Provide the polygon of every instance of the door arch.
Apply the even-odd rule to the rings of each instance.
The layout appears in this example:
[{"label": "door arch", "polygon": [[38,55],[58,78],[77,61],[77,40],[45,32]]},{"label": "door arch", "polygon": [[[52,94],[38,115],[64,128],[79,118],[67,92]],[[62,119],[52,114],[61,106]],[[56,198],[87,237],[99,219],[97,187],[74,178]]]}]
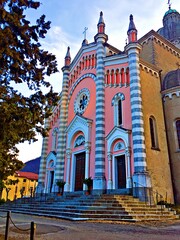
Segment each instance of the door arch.
[{"label": "door arch", "polygon": [[115,187],[113,188],[118,189],[123,189],[127,187],[127,180],[126,175],[127,177],[126,168],[126,163],[125,154],[120,154],[122,155],[118,155],[114,157],[114,165],[115,167],[113,176],[114,180],[114,182],[113,180]]},{"label": "door arch", "polygon": [[123,129],[119,127],[114,127],[114,129],[110,132],[106,138],[107,142],[107,148],[108,170],[108,189],[116,189],[131,188],[132,186],[131,166],[130,155],[130,135],[131,131],[129,130]]}]

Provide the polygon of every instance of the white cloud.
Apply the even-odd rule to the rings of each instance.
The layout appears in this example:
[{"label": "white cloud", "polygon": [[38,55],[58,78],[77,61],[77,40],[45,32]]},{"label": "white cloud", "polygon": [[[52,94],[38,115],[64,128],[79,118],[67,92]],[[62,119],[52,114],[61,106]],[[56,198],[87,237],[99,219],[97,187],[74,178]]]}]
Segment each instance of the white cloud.
[{"label": "white cloud", "polygon": [[38,141],[34,143],[29,144],[28,142],[22,143],[17,145],[18,148],[20,152],[19,153],[19,160],[24,161],[22,162],[26,162],[27,161],[35,158],[41,156],[42,140],[42,138],[39,134],[37,137]]}]

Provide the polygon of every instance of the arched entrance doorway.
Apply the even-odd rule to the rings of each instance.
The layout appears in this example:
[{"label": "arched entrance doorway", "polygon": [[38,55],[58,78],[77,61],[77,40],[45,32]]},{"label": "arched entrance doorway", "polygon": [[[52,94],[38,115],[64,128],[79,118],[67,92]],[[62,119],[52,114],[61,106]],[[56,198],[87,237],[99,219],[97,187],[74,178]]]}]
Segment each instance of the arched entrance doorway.
[{"label": "arched entrance doorway", "polygon": [[47,172],[47,183],[46,192],[51,193],[53,191],[54,177],[54,162],[55,161],[51,160],[48,165]]},{"label": "arched entrance doorway", "polygon": [[126,167],[125,156],[124,154],[122,155],[116,156],[115,159],[115,163],[116,167],[115,165],[116,173],[116,187],[117,189],[121,189],[126,188]]},{"label": "arched entrance doorway", "polygon": [[53,152],[50,152],[46,159],[47,162],[46,167],[46,178],[45,191],[46,193],[50,193],[54,191],[54,177],[55,173],[56,157],[55,152],[51,151]]},{"label": "arched entrance doorway", "polygon": [[80,191],[85,190],[85,186],[83,183],[84,179],[89,177],[90,169],[90,152],[91,144],[90,140],[91,132],[92,120],[88,119],[86,119],[78,115],[77,114],[68,127],[66,131],[67,132],[67,136],[66,163],[66,180],[65,191],[71,191],[69,192]]},{"label": "arched entrance doorway", "polygon": [[110,190],[127,189],[132,188],[131,166],[130,149],[130,131],[128,130],[123,129],[119,127],[114,127],[114,129],[110,132],[106,138],[107,142],[107,149],[108,171],[108,189]]},{"label": "arched entrance doorway", "polygon": [[85,152],[81,152],[81,153],[75,155],[76,161],[75,166],[76,164],[75,171],[75,191],[82,191],[83,189],[83,181],[85,177]]}]

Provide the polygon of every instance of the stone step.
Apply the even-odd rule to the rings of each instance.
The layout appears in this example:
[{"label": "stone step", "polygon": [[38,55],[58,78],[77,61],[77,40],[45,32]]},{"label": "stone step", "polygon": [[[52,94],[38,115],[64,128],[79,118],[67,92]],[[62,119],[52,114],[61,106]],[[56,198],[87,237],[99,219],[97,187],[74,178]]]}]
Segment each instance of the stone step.
[{"label": "stone step", "polygon": [[[21,204],[23,205],[17,204],[19,205],[11,205],[7,206],[7,208],[13,207],[18,208],[22,208],[33,209],[38,208],[36,209],[42,208],[46,209],[50,208],[53,209],[57,209],[57,210],[66,208],[77,209],[90,209],[88,208],[95,209],[102,209],[117,210],[136,211],[147,211],[145,212],[154,211],[159,212],[163,211],[167,212],[170,211],[166,208],[161,209],[161,208],[146,206],[136,206],[136,207],[129,205],[131,206],[113,205],[115,204],[109,205],[90,204],[71,204],[73,205],[68,204],[64,204],[54,205],[55,204],[50,205],[46,204],[36,205],[37,206],[30,204]],[[6,206],[4,204],[4,209]]]},{"label": "stone step", "polygon": [[87,220],[92,219],[98,220],[102,219],[123,221],[122,220],[130,221],[153,220],[159,220],[163,218],[170,219],[175,219],[176,217],[175,212],[163,207],[157,206],[150,206],[146,204],[139,201],[138,199],[131,196],[108,195],[96,196],[89,196],[81,195],[83,196],[70,197],[64,196],[58,200],[50,202],[44,201],[40,202],[36,202],[32,199],[21,204],[20,201],[16,201],[16,204],[9,204],[3,205],[2,210],[5,211],[5,209],[15,212],[44,216],[68,219],[73,220]]},{"label": "stone step", "polygon": [[[98,217],[109,218],[109,215],[108,215],[104,213],[91,213],[73,212],[69,211],[65,212],[58,212],[49,211],[51,212],[43,211],[32,211],[28,214],[35,215],[53,217],[65,217],[70,219],[71,218],[95,219],[100,218]],[[110,215],[112,219],[113,218],[117,218],[132,219],[132,217],[127,214],[128,213],[124,214],[123,213],[119,214],[114,214],[114,213]],[[26,210],[22,209],[18,209],[14,210],[14,208],[12,212],[21,213],[27,213]]]},{"label": "stone step", "polygon": [[172,212],[167,212],[149,211],[131,211],[129,214],[127,211],[121,210],[117,209],[119,210],[101,209],[76,209],[68,208],[58,209],[50,208],[52,209],[42,208],[33,209],[31,208],[27,208],[23,207],[25,208],[9,208],[8,210],[14,211],[25,212],[29,212],[30,209],[32,211],[30,212],[36,214],[38,213],[51,215],[55,216],[60,214],[61,215],[69,215],[71,212],[71,215],[76,214],[81,214],[83,218],[85,214],[88,218],[90,214],[92,218],[93,214],[95,219],[96,218],[100,215],[104,215],[111,217],[111,215],[116,215],[116,214],[120,215],[124,215],[139,216],[143,216],[143,218],[156,215],[163,215],[160,217],[169,216],[174,216],[174,213]]},{"label": "stone step", "polygon": [[[87,210],[85,209],[92,210],[99,210],[97,209],[104,210],[111,210],[115,211],[119,210],[135,212],[161,212],[162,210],[161,208],[147,206],[145,207],[135,207],[129,206],[127,207],[119,205],[120,206],[107,206],[103,205],[99,206],[93,205],[72,205],[66,204],[68,205],[64,205],[58,204],[60,205],[51,205],[51,209],[59,211],[58,210],[66,209],[67,208],[72,210],[75,209],[79,210],[77,209]],[[22,205],[18,205],[14,206],[12,204],[12,207],[16,208],[20,208],[22,207],[29,210],[30,209],[48,209],[49,207],[50,206],[46,204],[35,206],[31,204],[26,204]],[[169,210],[165,208],[166,209],[163,209],[164,212],[169,212]],[[174,211],[173,213],[175,213]]]},{"label": "stone step", "polygon": [[[68,212],[58,212],[58,213],[51,211],[50,213],[46,212],[38,211],[32,211],[28,214],[34,215],[51,217],[62,218],[72,220],[96,220],[96,219],[100,220],[104,219],[105,220],[118,220],[130,221],[135,220],[133,221],[152,220],[158,220],[167,219],[168,216],[165,214],[160,215],[152,214],[134,214],[128,215],[127,213],[125,214],[118,214],[114,213],[109,215],[105,213],[95,213],[97,214],[88,213],[74,212],[76,213]],[[12,212],[21,213],[26,213],[26,211],[21,209],[22,210],[15,210]],[[170,218],[172,219],[176,219],[176,216],[174,216]]]},{"label": "stone step", "polygon": [[92,206],[86,207],[80,206],[82,207],[70,206],[63,207],[53,208],[55,207],[47,208],[46,206],[42,206],[37,208],[33,208],[30,206],[25,206],[21,207],[14,207],[16,208],[10,207],[7,209],[12,210],[19,210],[23,208],[24,211],[30,211],[28,210],[35,211],[53,212],[55,213],[72,211],[70,212],[83,212],[90,213],[88,212],[95,213],[104,213],[108,214],[119,213],[127,214],[125,213],[129,212],[132,214],[155,214],[159,214],[174,215],[175,213],[175,211],[169,211],[166,209],[164,210],[167,210],[162,212],[160,209],[143,209],[132,209],[128,210],[124,208],[106,208],[102,206],[103,207],[99,208]]},{"label": "stone step", "polygon": [[36,204],[32,203],[16,203],[16,206],[20,206],[21,205],[25,206],[26,204],[31,206],[38,207],[40,205],[48,205],[46,206],[50,205],[55,207],[60,205],[63,206],[70,205],[74,206],[78,205],[82,205],[86,206],[86,205],[103,206],[101,205],[106,206],[110,206],[108,207],[112,206],[114,207],[119,206],[123,206],[121,205],[125,206],[140,207],[147,207],[149,206],[145,204],[131,203],[128,204],[126,203],[111,202],[110,201],[108,202],[91,201],[76,201],[78,202],[71,201],[73,202],[65,201],[67,202],[51,203],[47,203],[49,202],[44,203],[40,203]]}]

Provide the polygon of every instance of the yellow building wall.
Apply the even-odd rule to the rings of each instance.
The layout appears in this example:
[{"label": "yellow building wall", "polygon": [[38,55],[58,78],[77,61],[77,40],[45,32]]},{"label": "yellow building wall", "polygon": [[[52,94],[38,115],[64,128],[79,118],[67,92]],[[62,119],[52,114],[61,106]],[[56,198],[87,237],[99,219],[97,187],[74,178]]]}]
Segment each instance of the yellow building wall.
[{"label": "yellow building wall", "polygon": [[[151,64],[155,65],[161,72],[161,77],[162,81],[164,77],[169,71],[175,70],[178,68],[177,64],[180,60],[180,57],[174,52],[170,48],[172,45],[169,43],[169,50],[166,45],[156,41],[156,40],[149,39],[147,42],[142,45],[142,50],[139,57]],[[176,48],[176,53],[177,51],[180,55],[180,50]]]},{"label": "yellow building wall", "polygon": [[[180,97],[179,97],[174,94],[173,93],[172,98],[166,97],[165,101],[164,102],[166,119],[168,119],[166,122],[168,137],[169,145],[169,149],[171,157],[172,180],[173,182],[174,188],[175,200],[177,204],[180,204],[180,151],[178,145],[176,128],[175,124],[175,120],[180,119]],[[177,87],[176,90],[177,92],[180,91],[180,87]]]},{"label": "yellow building wall", "polygon": [[[13,185],[6,185],[6,188],[9,188],[10,190],[8,194],[8,200],[12,201],[18,198],[21,198],[21,193],[20,191],[23,187],[24,189],[24,191],[23,196],[28,197],[32,196],[31,195],[31,188],[33,194],[37,185],[37,181],[35,180],[31,180],[23,177],[11,176],[7,179],[9,180],[9,179],[13,180],[17,180],[18,178],[19,182],[17,184]],[[6,200],[4,201],[7,201],[7,194],[6,189],[3,189],[2,198]]]},{"label": "yellow building wall", "polygon": [[[171,176],[168,153],[167,142],[165,130],[165,125],[164,121],[163,108],[160,90],[160,79],[145,70],[140,69],[141,80],[142,98],[143,110],[144,122],[145,136],[145,140],[147,160],[147,168],[151,178],[152,187],[153,191],[157,191],[159,194],[163,195],[164,200],[172,203],[174,202],[172,186]],[[151,141],[149,119],[151,115],[156,119],[157,133],[158,139],[159,149],[152,149]]]}]

